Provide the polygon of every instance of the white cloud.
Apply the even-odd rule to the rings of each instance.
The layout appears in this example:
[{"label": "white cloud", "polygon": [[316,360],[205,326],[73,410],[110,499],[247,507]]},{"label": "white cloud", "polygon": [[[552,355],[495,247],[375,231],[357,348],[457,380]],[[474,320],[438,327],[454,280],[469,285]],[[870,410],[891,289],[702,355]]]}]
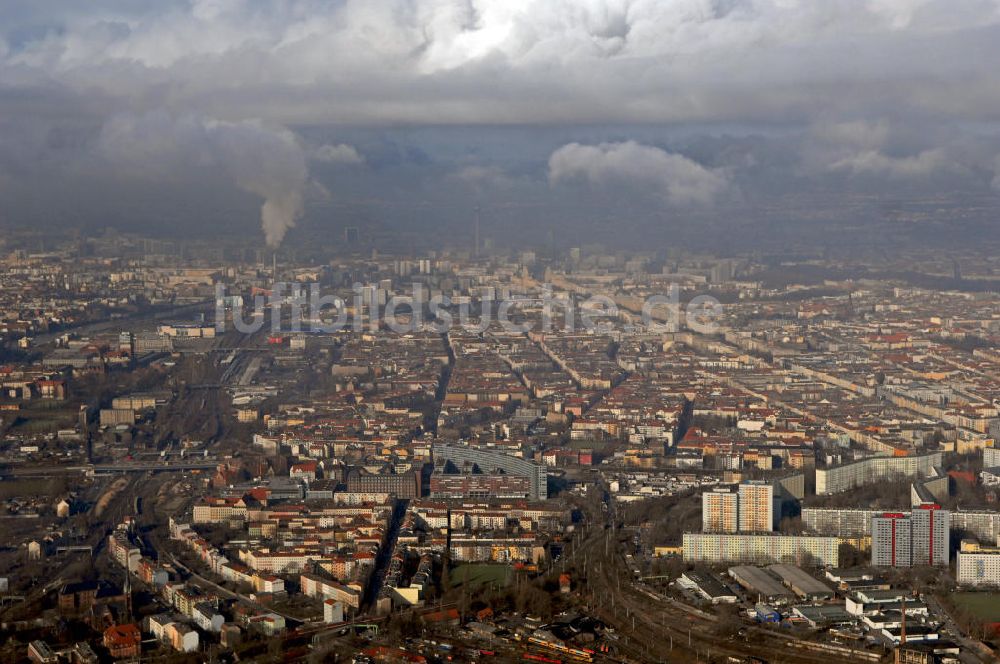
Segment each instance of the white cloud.
[{"label": "white cloud", "polygon": [[628,183],[651,186],[673,204],[684,205],[706,205],[715,201],[731,187],[727,179],[718,171],[711,170],[686,157],[632,141],[617,143],[603,143],[596,145],[567,144],[553,152],[548,161],[549,177],[551,183],[580,179],[592,184],[609,185]]},{"label": "white cloud", "polygon": [[940,172],[959,170],[961,167],[952,160],[942,147],[922,151],[915,155],[898,157],[889,156],[876,150],[865,150],[830,164],[830,171],[846,171],[853,175],[868,175],[898,179],[925,178]]},{"label": "white cloud", "polygon": [[[178,170],[204,159],[236,183],[234,152],[217,141],[240,133],[239,145],[267,164],[266,144],[274,146],[284,191],[309,193],[307,163],[373,164],[353,181],[370,180],[373,195],[383,195],[387,178],[454,185],[449,191],[523,201],[522,191],[553,199],[567,190],[546,190],[543,182],[527,180],[548,156],[551,181],[630,182],[653,189],[671,202],[700,204],[721,197],[735,181],[750,195],[799,188],[801,176],[841,189],[879,178],[886,188],[940,175],[945,188],[963,178],[983,190],[993,178],[1000,112],[1000,91],[992,63],[1000,60],[1000,0],[376,0],[292,0],[269,4],[250,0],[160,0],[156,2],[36,0],[0,3],[0,173],[24,192],[48,192],[59,170],[67,180],[88,172],[87,149],[98,126],[114,127],[115,117],[215,118],[199,131],[212,135],[204,144],[191,140],[172,162],[174,131],[168,127],[152,138],[131,133],[120,159],[145,152],[127,176],[174,164]],[[436,145],[442,128],[471,143],[495,130],[489,125],[536,130],[524,144],[483,141],[477,147]],[[304,152],[285,127],[327,127],[340,141]],[[301,195],[272,196],[253,185],[266,200],[283,200],[281,217],[293,221],[301,208]],[[727,166],[721,171],[647,145],[668,140],[699,161]],[[392,172],[392,166],[410,158],[409,146],[433,163]],[[403,148],[393,149],[379,137],[357,138],[365,131],[393,133]],[[291,222],[280,222],[268,238],[275,242]],[[972,137],[965,142],[948,133],[949,126]],[[698,133],[712,138],[701,143],[685,139]],[[919,126],[900,138],[897,126]]]},{"label": "white cloud", "polygon": [[[803,148],[803,160],[808,170],[818,173],[827,172],[847,174],[856,177],[880,178],[886,180],[918,180],[946,174],[970,175],[981,160],[974,152],[955,142],[955,137],[945,135],[921,137],[916,141],[912,136],[902,142],[886,120],[818,124],[812,128]],[[926,142],[937,142],[942,144],[932,147],[927,147]],[[901,143],[917,145],[897,145]]]},{"label": "white cloud", "polygon": [[473,165],[468,165],[458,169],[450,175],[452,177],[470,185],[483,185],[507,183],[510,179],[503,170],[495,166]]},{"label": "white cloud", "polygon": [[663,121],[808,119],[827,110],[900,109],[931,115],[955,114],[972,119],[1000,119],[1000,97],[989,62],[1000,59],[1000,13],[998,0],[851,0],[808,2],[789,0],[401,0],[292,1],[276,3],[218,0],[129,4],[110,0],[87,2],[86,12],[62,2],[6,3],[0,8],[0,78],[69,88],[107,98],[116,108],[193,110],[228,119],[258,117],[280,123],[469,123],[557,121]]},{"label": "white cloud", "polygon": [[364,162],[363,158],[354,147],[346,144],[325,144],[315,149],[312,154],[312,158],[318,161],[330,163],[347,164],[359,164]]}]

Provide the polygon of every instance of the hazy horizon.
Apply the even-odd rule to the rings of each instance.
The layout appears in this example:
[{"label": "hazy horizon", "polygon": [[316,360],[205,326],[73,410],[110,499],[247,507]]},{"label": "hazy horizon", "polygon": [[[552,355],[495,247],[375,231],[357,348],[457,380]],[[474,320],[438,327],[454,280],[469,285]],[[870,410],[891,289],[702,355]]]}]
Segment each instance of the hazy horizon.
[{"label": "hazy horizon", "polygon": [[143,7],[107,0],[81,8],[54,1],[0,9],[0,225],[14,227],[116,228],[161,235],[241,232],[278,245],[290,229],[299,243],[350,226],[452,238],[468,224],[477,205],[497,242],[598,237],[628,249],[658,243],[704,244],[708,239],[737,245],[871,243],[881,246],[980,246],[1000,239],[1000,82],[991,63],[1000,60],[1000,4],[993,2],[758,2],[691,0],[672,2],[294,2],[278,5],[236,0],[175,1]]}]

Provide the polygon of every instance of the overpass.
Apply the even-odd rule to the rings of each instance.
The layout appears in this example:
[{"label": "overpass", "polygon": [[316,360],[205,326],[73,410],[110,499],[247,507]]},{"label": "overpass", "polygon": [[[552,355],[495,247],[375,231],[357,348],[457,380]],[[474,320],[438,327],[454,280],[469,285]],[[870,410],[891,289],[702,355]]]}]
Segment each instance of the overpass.
[{"label": "overpass", "polygon": [[93,551],[93,547],[89,545],[65,545],[56,547],[56,553],[86,553],[92,555]]},{"label": "overpass", "polygon": [[214,470],[218,465],[218,461],[200,461],[198,462],[169,462],[155,463],[151,462],[143,463],[113,464],[96,464],[90,467],[89,473],[93,475],[116,474],[135,472],[182,472],[194,470]]},{"label": "overpass", "polygon": [[88,476],[103,475],[115,475],[124,473],[143,472],[183,472],[193,470],[213,470],[217,467],[219,462],[215,460],[208,460],[181,462],[167,461],[114,464],[91,464],[66,466],[22,467],[12,466],[0,470],[0,479],[9,478],[50,478],[76,474],[83,474]]}]

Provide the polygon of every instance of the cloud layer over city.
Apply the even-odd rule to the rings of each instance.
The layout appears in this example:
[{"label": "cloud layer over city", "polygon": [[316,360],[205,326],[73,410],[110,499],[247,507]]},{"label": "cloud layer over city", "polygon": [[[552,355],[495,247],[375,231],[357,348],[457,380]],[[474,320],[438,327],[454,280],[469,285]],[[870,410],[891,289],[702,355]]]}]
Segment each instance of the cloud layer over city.
[{"label": "cloud layer over city", "polygon": [[[84,218],[95,192],[124,183],[118,156],[129,164],[129,176],[156,163],[217,161],[220,185],[257,196],[274,229],[310,210],[305,184],[311,178],[336,201],[371,200],[373,217],[388,197],[417,197],[436,185],[462,188],[488,206],[519,199],[558,209],[573,186],[585,185],[609,203],[623,191],[648,190],[647,208],[753,204],[757,199],[803,189],[828,191],[942,187],[993,193],[1000,150],[1000,84],[992,62],[1000,61],[1000,3],[995,1],[889,0],[702,0],[368,1],[263,3],[250,0],[195,0],[140,4],[106,0],[79,5],[45,0],[0,8],[0,188],[11,203],[2,223],[30,223],[32,213],[59,221],[68,211],[41,204],[40,189],[58,188]],[[109,152],[104,144],[125,117],[147,119],[139,145]],[[262,172],[290,179],[279,195],[239,169],[247,154],[259,155]],[[227,140],[174,141],[171,132],[193,119]],[[93,168],[96,155],[107,169],[80,182],[82,165]],[[160,174],[182,187],[187,173]],[[132,161],[134,149],[147,152],[142,166]]]}]

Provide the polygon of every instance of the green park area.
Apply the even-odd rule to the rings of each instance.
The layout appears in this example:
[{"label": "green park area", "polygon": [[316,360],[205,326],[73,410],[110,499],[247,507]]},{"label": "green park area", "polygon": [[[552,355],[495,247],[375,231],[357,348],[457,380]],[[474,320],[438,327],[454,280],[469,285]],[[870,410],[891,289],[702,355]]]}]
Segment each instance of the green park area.
[{"label": "green park area", "polygon": [[963,593],[955,593],[951,598],[955,605],[963,609],[981,621],[987,623],[1000,622],[1000,593],[990,592],[967,592]]},{"label": "green park area", "polygon": [[463,588],[467,590],[474,590],[484,587],[494,586],[498,588],[504,588],[509,582],[511,569],[508,565],[496,564],[481,564],[467,563],[458,565],[449,572],[449,588]]}]

